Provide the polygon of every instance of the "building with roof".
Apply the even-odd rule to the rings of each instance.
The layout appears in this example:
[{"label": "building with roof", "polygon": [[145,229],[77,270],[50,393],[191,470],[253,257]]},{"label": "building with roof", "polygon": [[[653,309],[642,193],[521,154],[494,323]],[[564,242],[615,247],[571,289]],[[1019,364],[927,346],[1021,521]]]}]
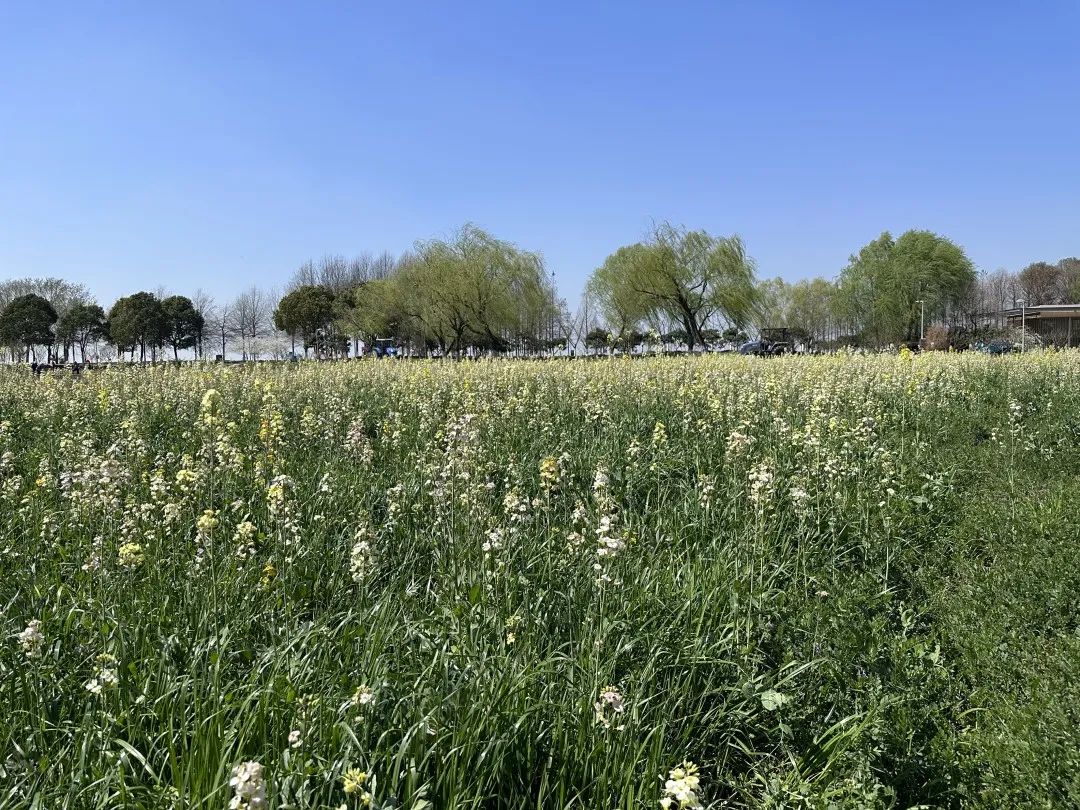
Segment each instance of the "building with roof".
[{"label": "building with roof", "polygon": [[1080,304],[1051,304],[1016,308],[1005,311],[1009,326],[1018,328],[1022,325],[1039,336],[1045,344],[1061,347],[1080,347]]}]

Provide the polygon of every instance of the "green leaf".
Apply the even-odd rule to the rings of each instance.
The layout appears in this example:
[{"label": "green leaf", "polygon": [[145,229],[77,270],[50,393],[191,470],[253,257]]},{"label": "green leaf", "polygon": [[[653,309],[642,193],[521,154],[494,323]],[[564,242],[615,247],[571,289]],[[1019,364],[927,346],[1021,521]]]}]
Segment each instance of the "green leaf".
[{"label": "green leaf", "polygon": [[787,697],[783,694],[772,689],[769,689],[759,695],[762,706],[768,711],[775,711],[781,708],[787,701]]}]

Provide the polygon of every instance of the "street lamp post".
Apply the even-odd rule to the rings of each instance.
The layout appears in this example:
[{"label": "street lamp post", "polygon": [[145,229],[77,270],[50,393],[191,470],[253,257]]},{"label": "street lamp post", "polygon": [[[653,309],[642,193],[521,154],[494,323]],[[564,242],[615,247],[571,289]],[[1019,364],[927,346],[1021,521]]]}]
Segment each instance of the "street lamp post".
[{"label": "street lamp post", "polygon": [[1016,302],[1020,305],[1022,312],[1022,323],[1021,346],[1022,353],[1026,352],[1026,300],[1022,298]]}]

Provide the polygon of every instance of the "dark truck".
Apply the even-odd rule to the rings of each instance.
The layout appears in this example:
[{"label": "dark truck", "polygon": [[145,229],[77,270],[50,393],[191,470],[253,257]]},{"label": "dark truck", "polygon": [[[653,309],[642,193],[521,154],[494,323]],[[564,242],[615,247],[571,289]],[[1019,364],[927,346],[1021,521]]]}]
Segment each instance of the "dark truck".
[{"label": "dark truck", "polygon": [[761,330],[758,340],[745,343],[739,348],[739,352],[745,355],[768,356],[779,356],[794,351],[794,344],[790,329],[786,328],[769,328]]}]

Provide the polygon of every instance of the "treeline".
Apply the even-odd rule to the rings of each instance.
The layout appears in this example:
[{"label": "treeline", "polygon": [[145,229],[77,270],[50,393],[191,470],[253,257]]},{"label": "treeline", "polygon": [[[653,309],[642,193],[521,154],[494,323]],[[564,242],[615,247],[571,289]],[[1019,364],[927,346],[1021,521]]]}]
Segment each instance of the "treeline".
[{"label": "treeline", "polygon": [[1004,326],[1004,311],[1017,307],[1080,301],[1080,258],[1063,259],[1055,264],[1037,261],[1015,274],[1004,270],[980,274],[960,246],[945,237],[926,230],[909,230],[896,239],[887,231],[852,255],[835,279],[813,278],[790,284],[781,278],[757,281],[754,264],[738,237],[714,237],[703,231],[689,231],[666,223],[656,226],[644,241],[618,249],[594,272],[588,284],[585,305],[596,314],[597,328],[587,330],[589,344],[629,347],[657,340],[690,348],[733,341],[749,331],[784,327],[808,345],[880,347],[919,339],[928,328],[951,330],[958,335],[976,335]]},{"label": "treeline", "polygon": [[397,347],[419,353],[460,354],[468,349],[501,353],[536,353],[566,344],[573,336],[566,308],[539,254],[525,251],[470,224],[449,239],[418,242],[410,252],[396,260],[386,255],[374,260],[348,263],[336,256],[302,267],[272,314],[275,328],[289,337],[291,345],[321,356],[340,356],[381,339]]},{"label": "treeline", "polygon": [[267,357],[282,358],[301,353],[323,357],[350,356],[379,343],[420,354],[458,354],[471,350],[505,353],[538,353],[573,341],[571,320],[540,255],[494,237],[470,224],[449,238],[419,242],[405,255],[362,255],[351,260],[335,255],[301,265],[283,293],[252,287],[231,300],[218,302],[200,290],[191,296],[142,291],[120,298],[105,311],[84,286],[57,279],[16,279],[0,283],[0,339],[12,359],[46,361],[179,358],[181,350],[199,357],[234,354],[244,359]]},{"label": "treeline", "polygon": [[469,224],[448,238],[419,242],[404,255],[328,256],[300,267],[282,293],[253,286],[227,302],[197,291],[190,296],[144,291],[119,298],[106,311],[82,285],[58,279],[16,279],[0,283],[0,340],[13,360],[179,359],[181,351],[200,357],[236,355],[244,359],[294,356],[341,357],[388,346],[410,353],[447,356],[476,351],[521,355],[559,351],[629,349],[643,342],[690,350],[736,342],[761,329],[784,327],[807,344],[826,347],[844,344],[878,347],[916,339],[930,326],[970,333],[1001,325],[1006,308],[1080,301],[1080,259],[1033,263],[1015,274],[1002,270],[980,275],[959,245],[931,231],[911,230],[894,239],[887,231],[852,255],[835,279],[814,278],[790,284],[781,279],[758,280],[754,261],[738,236],[719,237],[662,222],[641,241],[615,250],[591,276],[577,314],[571,317],[540,254],[527,251]]}]

